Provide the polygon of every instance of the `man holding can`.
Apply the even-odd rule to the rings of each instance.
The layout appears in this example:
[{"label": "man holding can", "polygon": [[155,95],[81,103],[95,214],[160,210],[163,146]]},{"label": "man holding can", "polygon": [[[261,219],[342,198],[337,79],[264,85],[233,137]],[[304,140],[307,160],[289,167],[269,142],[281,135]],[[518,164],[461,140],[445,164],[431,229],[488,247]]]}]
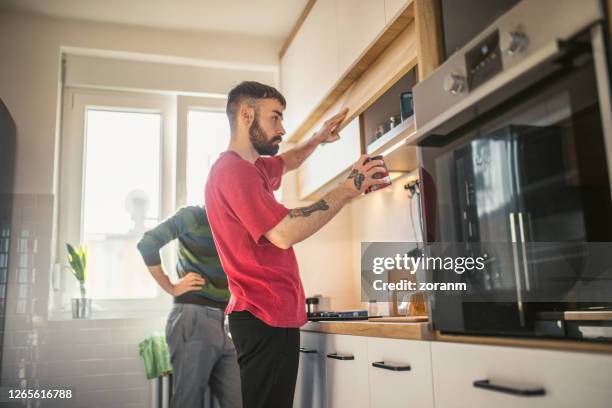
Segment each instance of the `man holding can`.
[{"label": "man holding can", "polygon": [[243,401],[244,407],[292,407],[299,357],[299,329],[306,321],[304,292],[300,278],[296,259],[292,246],[314,234],[333,218],[344,205],[373,185],[384,184],[385,180],[372,178],[374,174],[385,171],[383,160],[368,160],[366,155],[360,157],[347,178],[320,200],[309,206],[290,209],[277,202],[272,192],[280,187],[282,174],[297,168],[321,144],[339,140],[338,128],[348,113],[346,108],[324,123],[320,130],[304,142],[281,155],[277,155],[285,131],[282,124],[285,99],[275,88],[255,82],[243,82],[229,92],[226,110],[230,124],[231,134],[230,144],[211,168],[205,190],[205,197],[210,223],[223,267],[227,274],[231,297],[226,310],[232,335],[237,351],[241,374]]}]

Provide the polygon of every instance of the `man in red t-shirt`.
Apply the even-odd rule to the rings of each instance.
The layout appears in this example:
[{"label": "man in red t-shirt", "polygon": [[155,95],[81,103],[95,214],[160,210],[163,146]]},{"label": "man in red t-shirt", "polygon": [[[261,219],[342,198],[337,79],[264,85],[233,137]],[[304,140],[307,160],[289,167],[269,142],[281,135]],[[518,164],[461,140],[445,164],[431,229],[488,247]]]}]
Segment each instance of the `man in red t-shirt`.
[{"label": "man in red t-shirt", "polygon": [[304,293],[294,252],[292,246],[310,236],[328,223],[350,199],[359,195],[370,186],[385,181],[372,178],[373,174],[384,170],[382,161],[374,160],[364,164],[367,156],[363,155],[353,167],[348,178],[317,202],[305,207],[289,209],[276,201],[272,192],[280,187],[282,174],[298,168],[319,144],[333,142],[339,139],[338,128],[347,115],[347,108],[325,122],[321,129],[303,143],[280,155],[276,156],[285,131],[282,124],[285,99],[275,88],[255,82],[242,82],[229,93],[226,109],[231,129],[231,138],[228,150],[222,153],[211,169],[205,190],[205,199],[209,220],[223,267],[227,275],[231,296],[226,311],[240,366],[244,407],[286,408],[292,407],[299,357],[299,327],[306,322]]}]

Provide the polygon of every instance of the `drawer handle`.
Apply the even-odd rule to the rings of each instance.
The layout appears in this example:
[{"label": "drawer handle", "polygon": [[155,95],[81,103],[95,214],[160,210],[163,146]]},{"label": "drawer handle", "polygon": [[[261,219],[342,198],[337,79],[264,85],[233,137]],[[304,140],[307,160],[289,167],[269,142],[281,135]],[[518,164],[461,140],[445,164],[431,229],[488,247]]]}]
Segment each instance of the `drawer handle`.
[{"label": "drawer handle", "polygon": [[372,365],[373,367],[394,371],[408,371],[412,370],[410,365],[400,366],[396,366],[387,364],[386,365],[384,361],[379,361],[381,362],[373,362]]},{"label": "drawer handle", "polygon": [[330,353],[332,354],[327,354],[327,358],[346,361],[347,360],[355,360],[355,357],[352,355],[340,355],[336,353]]},{"label": "drawer handle", "polygon": [[529,397],[536,396],[542,396],[546,394],[545,389],[541,387],[537,388],[514,388],[502,385],[492,384],[489,379],[474,381],[473,386],[477,388],[481,388],[493,391],[519,396]]},{"label": "drawer handle", "polygon": [[317,350],[313,349],[309,349],[301,347],[299,349],[300,353],[311,354],[316,354],[317,352]]}]

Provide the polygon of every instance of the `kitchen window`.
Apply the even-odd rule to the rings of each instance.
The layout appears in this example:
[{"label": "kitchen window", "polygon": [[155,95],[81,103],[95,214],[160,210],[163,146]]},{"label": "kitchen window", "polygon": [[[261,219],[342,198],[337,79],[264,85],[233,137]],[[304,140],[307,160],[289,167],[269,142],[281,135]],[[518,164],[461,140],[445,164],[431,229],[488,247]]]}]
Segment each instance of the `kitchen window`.
[{"label": "kitchen window", "polygon": [[211,167],[219,156],[228,147],[230,132],[229,123],[225,112],[221,111],[194,109],[190,109],[187,118],[187,146],[186,163],[187,205],[202,205],[204,198],[204,186]]},{"label": "kitchen window", "polygon": [[[94,298],[95,315],[102,315],[106,312],[123,317],[130,313],[165,310],[171,299],[167,294],[159,289],[143,262],[136,246],[144,231],[156,225],[175,210],[175,200],[176,96],[65,88],[64,93],[62,138],[59,153],[59,195],[56,258],[52,283],[53,294],[50,306],[52,314],[62,314],[70,310],[70,299],[78,296],[77,283],[67,266],[65,244],[84,244],[88,250],[87,296]],[[174,245],[168,245],[162,252],[165,270],[172,276],[174,272]]]},{"label": "kitchen window", "polygon": [[[230,140],[230,129],[225,110],[226,98],[179,96],[177,102],[178,116],[177,133],[178,137],[177,148],[177,193],[176,198],[177,208],[186,205],[204,205],[204,187],[211,167],[222,152],[226,150]],[[282,188],[274,191],[275,199],[282,201]]]},{"label": "kitchen window", "polygon": [[[173,299],[159,288],[144,264],[136,246],[143,232],[170,216],[183,205],[204,205],[204,187],[210,168],[229,143],[230,130],[225,111],[226,99],[222,97],[206,97],[166,95],[66,87],[63,96],[62,128],[58,162],[59,185],[56,254],[52,277],[52,294],[49,308],[52,318],[63,319],[70,310],[70,299],[79,295],[76,281],[67,266],[65,244],[86,245],[88,249],[88,271],[87,296],[94,299],[95,316],[120,317],[165,312]],[[174,242],[162,249],[162,262],[167,274],[175,281],[176,246]]]},{"label": "kitchen window", "polygon": [[158,294],[155,282],[151,279],[138,254],[134,252],[135,245],[146,230],[156,225],[160,220],[161,155],[162,115],[157,112],[136,112],[125,109],[109,110],[98,108],[87,108],[85,112],[85,137],[82,213],[82,242],[88,249],[89,294],[95,298],[153,298]]},{"label": "kitchen window", "polygon": [[225,151],[229,142],[230,134],[229,125],[225,111],[226,100],[222,98],[215,98],[184,96],[179,96],[177,102],[178,113],[177,134],[177,193],[176,197],[177,207],[188,205],[204,205],[204,188],[210,169],[221,152]]}]

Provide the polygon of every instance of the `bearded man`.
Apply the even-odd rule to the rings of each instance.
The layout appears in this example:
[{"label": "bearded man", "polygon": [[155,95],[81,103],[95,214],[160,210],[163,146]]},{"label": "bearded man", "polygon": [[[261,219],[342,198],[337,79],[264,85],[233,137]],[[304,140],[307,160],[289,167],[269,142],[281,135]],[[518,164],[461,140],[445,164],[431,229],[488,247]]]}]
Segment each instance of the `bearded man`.
[{"label": "bearded man", "polygon": [[280,187],[283,174],[297,168],[321,144],[339,140],[338,128],[346,117],[348,110],[343,110],[325,122],[321,129],[301,144],[283,154],[277,155],[285,131],[282,124],[286,101],[282,94],[274,88],[257,82],[243,82],[229,92],[226,110],[230,125],[231,137],[227,151],[223,152],[210,170],[205,190],[205,199],[209,220],[223,267],[227,275],[231,295],[227,308],[230,329],[238,355],[241,377],[244,407],[288,408],[292,406],[299,359],[299,329],[306,321],[304,293],[294,252],[292,246],[312,235],[330,221],[349,200],[365,191],[370,185],[383,184],[385,180],[375,179],[371,175],[385,170],[381,160],[366,161],[369,156],[363,155],[353,167],[348,178],[317,202],[305,207],[289,209],[275,199],[273,192]]}]

